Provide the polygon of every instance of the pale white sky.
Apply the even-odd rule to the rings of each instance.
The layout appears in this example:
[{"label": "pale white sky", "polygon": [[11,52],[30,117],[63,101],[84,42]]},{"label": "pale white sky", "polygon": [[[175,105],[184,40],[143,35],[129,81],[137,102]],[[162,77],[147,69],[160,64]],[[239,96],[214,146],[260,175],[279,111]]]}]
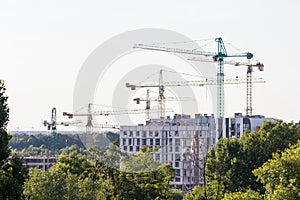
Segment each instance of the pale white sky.
[{"label": "pale white sky", "polygon": [[[159,28],[173,30],[194,39],[212,38],[220,36],[227,41],[244,50],[248,50],[254,53],[256,58],[265,64],[265,72],[260,73],[268,83],[255,86],[253,99],[254,114],[262,114],[269,117],[281,118],[286,121],[299,121],[300,106],[299,78],[300,70],[298,61],[300,41],[299,37],[300,33],[299,21],[300,17],[300,1],[296,0],[254,0],[250,1],[238,0],[220,1],[216,0],[206,1],[196,0],[182,1],[166,0],[162,1],[120,0],[101,1],[58,0],[45,1],[35,0],[20,1],[14,0],[1,0],[0,5],[0,78],[5,80],[7,91],[9,97],[10,117],[9,129],[32,129],[44,129],[41,125],[41,119],[49,119],[52,106],[57,107],[59,113],[66,110],[72,112],[73,104],[73,91],[76,78],[81,66],[90,53],[103,42],[114,36],[127,31],[143,28]],[[245,106],[244,98],[245,94],[240,92],[232,92],[230,88],[225,95],[239,100],[227,99],[225,116],[231,116],[235,112],[244,112]]]}]

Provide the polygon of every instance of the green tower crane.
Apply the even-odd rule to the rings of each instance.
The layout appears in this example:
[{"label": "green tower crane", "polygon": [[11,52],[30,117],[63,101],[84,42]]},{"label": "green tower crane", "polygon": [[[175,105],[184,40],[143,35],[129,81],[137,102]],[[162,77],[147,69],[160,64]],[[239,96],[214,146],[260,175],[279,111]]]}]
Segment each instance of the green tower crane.
[{"label": "green tower crane", "polygon": [[53,131],[51,133],[52,137],[51,146],[51,151],[52,155],[55,155],[56,154],[57,140],[57,136],[56,119],[57,121],[56,109],[54,106],[52,109],[51,120],[52,121],[48,122],[46,120],[43,122],[44,126],[47,126],[48,130],[49,130]]},{"label": "green tower crane", "polygon": [[231,57],[246,57],[249,61],[253,56],[253,54],[249,52],[237,54],[228,54],[226,50],[225,46],[221,37],[217,38],[215,38],[215,42],[217,42],[218,46],[218,50],[217,52],[213,52],[205,51],[195,49],[189,50],[191,49],[185,49],[166,47],[154,45],[142,44],[135,44],[132,48],[136,48],[148,50],[153,50],[167,52],[183,54],[196,55],[210,57],[216,62],[218,62],[217,79],[217,119],[218,117],[217,126],[217,130],[219,134],[219,136],[222,135],[222,125],[224,114],[224,58]]},{"label": "green tower crane", "polygon": [[45,120],[43,122],[44,126],[47,126],[48,130],[49,130],[53,131],[51,133],[52,138],[51,139],[51,153],[52,155],[56,155],[57,147],[57,125],[61,125],[66,126],[78,124],[82,123],[81,121],[77,120],[78,121],[62,122],[57,122],[57,115],[56,108],[54,107],[52,108],[51,117],[51,121],[49,122]]}]

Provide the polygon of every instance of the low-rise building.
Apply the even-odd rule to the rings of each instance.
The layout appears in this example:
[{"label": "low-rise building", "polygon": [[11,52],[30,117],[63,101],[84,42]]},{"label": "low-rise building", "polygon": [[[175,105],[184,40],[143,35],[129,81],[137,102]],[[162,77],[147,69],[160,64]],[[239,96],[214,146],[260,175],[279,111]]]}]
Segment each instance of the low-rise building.
[{"label": "low-rise building", "polygon": [[24,165],[27,169],[32,168],[37,168],[47,170],[53,165],[56,163],[56,157],[54,156],[25,156],[27,157],[23,157],[23,161]]}]

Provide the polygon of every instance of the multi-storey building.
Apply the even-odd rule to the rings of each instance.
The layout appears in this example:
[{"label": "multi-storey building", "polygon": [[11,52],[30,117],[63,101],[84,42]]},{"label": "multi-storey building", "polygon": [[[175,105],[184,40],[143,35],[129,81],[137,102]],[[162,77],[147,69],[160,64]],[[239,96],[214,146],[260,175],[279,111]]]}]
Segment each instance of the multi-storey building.
[{"label": "multi-storey building", "polygon": [[23,158],[23,164],[27,169],[32,168],[37,168],[47,170],[53,165],[56,163],[56,157],[54,156],[26,156],[24,157]]},{"label": "multi-storey building", "polygon": [[264,121],[275,121],[275,119],[273,118],[266,118],[262,115],[244,116],[240,113],[235,113],[235,116],[232,118],[224,118],[223,121],[223,128],[222,137],[225,138],[240,138],[246,129],[247,130],[253,131],[257,131],[261,128],[260,127]]},{"label": "multi-storey building", "polygon": [[[45,170],[47,170],[56,163],[56,158],[55,156],[51,156],[47,155],[48,156],[27,156],[21,157],[23,161],[23,165],[28,169],[33,168],[37,168]],[[9,156],[10,161],[12,158],[12,156]]]},{"label": "multi-storey building", "polygon": [[172,120],[169,116],[165,119],[152,119],[147,122],[146,125],[130,126],[121,126],[120,135],[120,146],[121,150],[130,154],[135,154],[144,146],[155,148],[156,147],[161,147],[153,154],[153,158],[158,161],[172,165],[175,170],[175,177],[171,184],[176,188],[181,189],[184,191],[191,189],[195,185],[203,184],[203,170],[205,159],[208,149],[214,145],[216,141],[216,130],[215,119],[213,115],[212,116],[197,114],[192,118],[188,115],[178,115],[176,114]]}]

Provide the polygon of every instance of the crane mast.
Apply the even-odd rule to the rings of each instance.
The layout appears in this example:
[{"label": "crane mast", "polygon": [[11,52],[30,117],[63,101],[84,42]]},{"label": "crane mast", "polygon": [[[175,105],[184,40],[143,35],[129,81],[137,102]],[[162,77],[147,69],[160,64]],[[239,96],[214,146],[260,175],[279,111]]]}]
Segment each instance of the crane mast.
[{"label": "crane mast", "polygon": [[[87,150],[91,149],[94,143],[93,132],[93,128],[94,126],[92,122],[93,120],[93,116],[106,116],[113,115],[132,114],[142,114],[148,111],[144,109],[139,109],[119,110],[115,110],[97,111],[93,111],[92,106],[93,104],[89,103],[88,106],[87,113],[71,113],[63,112],[63,116],[67,116],[68,118],[72,118],[75,116],[87,116],[86,133],[86,146]],[[168,110],[168,112],[171,112],[173,110]],[[88,158],[91,155],[87,154]]]},{"label": "crane mast", "polygon": [[[257,67],[259,70],[260,71],[264,71],[264,64],[260,63],[262,62],[257,62],[254,64],[251,63],[249,59],[247,63],[243,62],[227,61],[223,61],[224,63],[222,64],[227,64],[237,66],[247,66],[246,91],[246,115],[248,116],[252,116],[253,107],[252,106],[252,97],[253,99],[252,90],[253,80],[252,75],[253,71],[253,67]],[[189,58],[188,60],[198,61],[205,62],[215,62],[215,61],[203,59],[201,59],[193,57],[194,58]]]},{"label": "crane mast", "polygon": [[[126,83],[126,87],[131,88],[131,90],[135,90],[137,88],[143,88],[158,87],[159,89],[159,95],[157,100],[159,104],[159,113],[160,113],[159,117],[164,117],[165,115],[165,109],[164,109],[166,97],[164,95],[165,87],[169,87],[188,86],[199,86],[201,87],[207,85],[215,85],[219,86],[219,80],[214,80],[210,79],[202,80],[181,81],[173,81],[163,82],[162,79],[162,71],[164,70],[160,70],[159,77],[159,83],[157,84],[153,83],[140,85],[140,84],[137,85],[129,83]],[[223,84],[221,85],[228,84],[248,84],[249,79],[224,79],[223,77]],[[144,99],[136,98],[132,100],[136,101],[138,105],[140,101],[146,101],[146,105],[148,101],[150,106],[150,102],[149,94],[149,90],[147,90],[147,96],[146,100]],[[251,78],[251,83],[262,83],[266,82],[261,78],[258,78],[254,79]],[[146,106],[146,110],[147,110],[147,106]]]},{"label": "crane mast", "polygon": [[162,70],[160,70],[159,79],[159,94],[158,99],[159,105],[158,103],[159,107],[159,117],[161,118],[165,118],[165,100],[164,93],[165,89],[163,83],[163,79]]},{"label": "crane mast", "polygon": [[51,130],[51,153],[52,155],[56,155],[57,138],[57,130],[56,126],[57,124],[56,119],[57,121],[56,109],[57,108],[53,107],[51,113],[51,120],[52,121],[48,122],[46,120],[43,122],[44,126],[47,126],[48,130]]},{"label": "crane mast", "polygon": [[[92,106],[90,102],[88,105],[88,106],[87,124],[86,125],[86,149],[90,150],[94,143],[93,136],[93,131],[92,116],[93,118],[92,114],[92,110],[91,106]],[[88,156],[90,155],[88,154],[87,154]]]},{"label": "crane mast", "polygon": [[136,44],[132,47],[134,48],[138,48],[148,50],[152,50],[168,52],[184,54],[197,55],[212,57],[213,60],[218,62],[217,79],[217,116],[218,120],[217,127],[219,135],[220,137],[222,130],[222,125],[224,114],[224,58],[229,57],[245,57],[250,60],[253,56],[253,54],[248,52],[247,53],[235,54],[231,54],[233,55],[227,54],[227,52],[225,46],[221,37],[218,38],[215,38],[215,42],[219,43],[218,44],[218,51],[216,52],[212,52],[195,50],[191,50],[176,48],[163,47],[159,46],[142,44]]},{"label": "crane mast", "polygon": [[53,107],[51,113],[51,121],[49,122],[45,120],[43,121],[43,125],[46,126],[47,126],[48,130],[51,130],[51,153],[52,155],[56,155],[57,151],[57,127],[58,125],[69,126],[69,125],[81,123],[80,121],[64,122],[57,122],[57,112],[55,107]]}]

